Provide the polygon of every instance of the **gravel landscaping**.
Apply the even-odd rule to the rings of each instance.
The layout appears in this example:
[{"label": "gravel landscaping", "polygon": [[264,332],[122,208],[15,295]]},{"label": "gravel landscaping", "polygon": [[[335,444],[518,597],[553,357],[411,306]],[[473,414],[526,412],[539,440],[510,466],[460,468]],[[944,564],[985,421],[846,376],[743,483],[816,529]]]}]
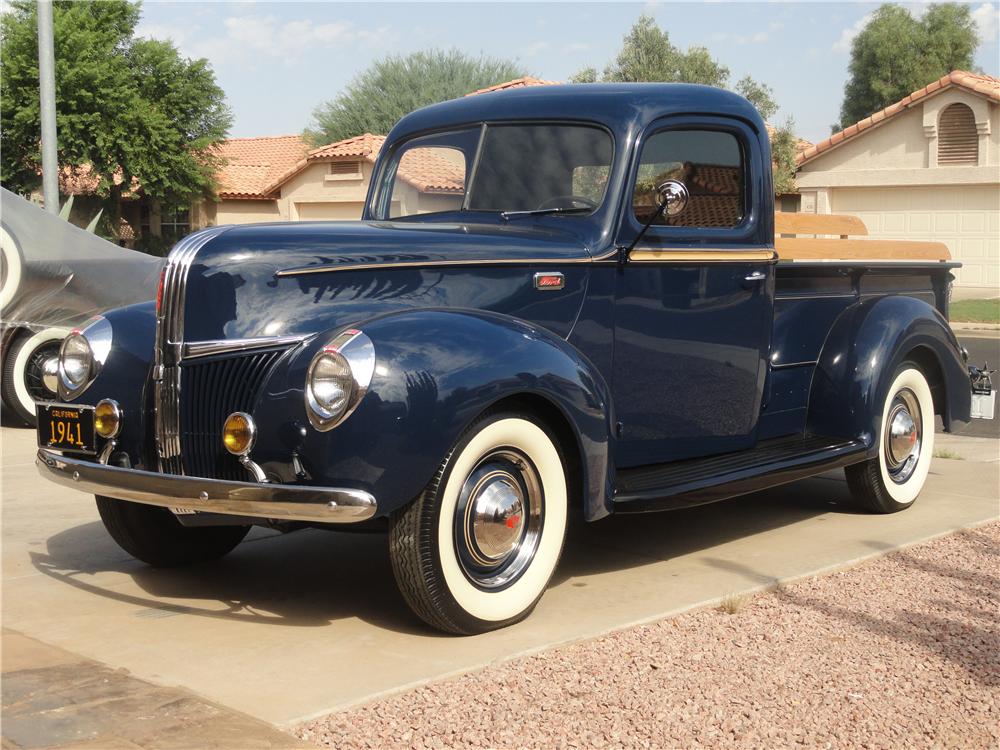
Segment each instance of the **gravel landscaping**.
[{"label": "gravel landscaping", "polygon": [[293,732],[302,739],[334,748],[473,748],[734,747],[995,748],[1000,746],[1000,524],[996,522],[902,550],[845,571],[800,581],[750,598],[730,597],[718,608],[702,610],[511,661],[455,679],[440,682],[305,724]]}]

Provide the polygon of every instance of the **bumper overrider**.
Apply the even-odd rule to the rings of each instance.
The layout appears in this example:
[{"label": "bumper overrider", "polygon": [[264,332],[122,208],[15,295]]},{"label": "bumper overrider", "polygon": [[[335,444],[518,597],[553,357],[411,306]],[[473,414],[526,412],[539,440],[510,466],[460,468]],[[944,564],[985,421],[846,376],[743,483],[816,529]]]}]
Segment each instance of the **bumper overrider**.
[{"label": "bumper overrider", "polygon": [[182,510],[286,520],[344,524],[361,522],[374,516],[377,509],[376,499],[370,494],[357,489],[312,487],[266,483],[239,482],[164,474],[105,465],[63,455],[52,450],[40,449],[35,460],[41,476],[59,484],[90,493],[138,503]]}]

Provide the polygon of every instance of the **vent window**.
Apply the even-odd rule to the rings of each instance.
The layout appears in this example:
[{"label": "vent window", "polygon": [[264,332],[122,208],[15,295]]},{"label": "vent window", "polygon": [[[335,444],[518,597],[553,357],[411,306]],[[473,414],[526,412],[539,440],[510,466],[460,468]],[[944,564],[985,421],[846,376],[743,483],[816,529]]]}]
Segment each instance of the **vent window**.
[{"label": "vent window", "polygon": [[938,142],[938,165],[974,165],[978,163],[978,137],[974,115],[970,107],[959,102],[946,107],[940,116]]},{"label": "vent window", "polygon": [[331,162],[329,165],[329,176],[338,179],[360,179],[362,175],[361,161],[345,161],[343,162]]}]

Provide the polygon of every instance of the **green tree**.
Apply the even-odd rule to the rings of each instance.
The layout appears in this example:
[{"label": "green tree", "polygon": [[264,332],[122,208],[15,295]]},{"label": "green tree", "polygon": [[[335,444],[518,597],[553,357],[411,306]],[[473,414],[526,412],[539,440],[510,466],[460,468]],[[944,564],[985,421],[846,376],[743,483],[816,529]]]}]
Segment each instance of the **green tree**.
[{"label": "green tree", "polygon": [[971,6],[955,4],[930,5],[921,19],[915,19],[907,9],[893,4],[885,4],[878,8],[852,43],[849,77],[846,84],[839,122],[834,129],[844,128],[884,108],[955,69],[971,69],[978,42]]},{"label": "green tree", "polygon": [[797,138],[794,133],[794,122],[789,118],[782,127],[776,128],[770,138],[772,155],[772,168],[773,188],[776,195],[788,194],[797,192],[795,181],[796,165],[795,161]]},{"label": "green tree", "polygon": [[[653,17],[644,14],[637,20],[623,40],[622,47],[613,61],[605,67],[603,75],[598,76],[595,68],[585,68],[570,78],[573,83],[610,82],[672,82],[695,83],[724,88],[729,88],[730,70],[713,58],[707,48],[695,46],[682,51],[671,42],[667,31],[660,28]],[[736,84],[735,89],[757,107],[766,120],[778,110],[770,88],[746,75]]]},{"label": "green tree", "polygon": [[[54,4],[54,33],[58,154],[61,167],[87,167],[98,181],[97,194],[108,197],[114,219],[120,214],[120,192],[137,180],[147,198],[181,206],[213,192],[217,160],[211,156],[211,146],[224,138],[232,118],[207,60],[184,60],[171,43],[134,37],[141,5],[121,0],[86,3],[58,0]],[[35,2],[14,0],[0,22],[3,56],[0,65],[0,180],[11,190],[28,191],[40,183],[40,127]]]},{"label": "green tree", "polygon": [[[691,47],[686,51],[679,49],[670,41],[668,32],[657,25],[654,18],[648,15],[641,15],[624,39],[621,50],[599,77],[595,68],[585,68],[570,78],[573,83],[612,82],[674,82],[695,83],[730,89],[730,70],[711,56],[709,50],[703,47]],[[794,124],[789,119],[783,127],[776,130],[772,143],[772,154],[774,158],[774,181],[776,194],[794,192],[795,156],[796,137],[793,131]],[[751,102],[766,121],[772,118],[779,110],[772,88],[746,75],[731,88]]]},{"label": "green tree", "polygon": [[317,146],[369,132],[383,135],[404,115],[423,106],[463,96],[475,90],[523,76],[525,72],[513,62],[489,57],[472,58],[459,51],[432,50],[403,56],[389,56],[378,60],[353,80],[344,91],[335,98],[319,105],[313,112],[314,126],[306,131],[305,136]]}]

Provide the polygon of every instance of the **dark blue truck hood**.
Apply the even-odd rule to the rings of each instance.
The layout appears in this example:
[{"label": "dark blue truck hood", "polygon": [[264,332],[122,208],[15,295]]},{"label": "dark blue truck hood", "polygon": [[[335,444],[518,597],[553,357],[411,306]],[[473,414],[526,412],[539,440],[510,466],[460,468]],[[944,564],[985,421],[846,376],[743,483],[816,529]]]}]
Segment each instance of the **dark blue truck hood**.
[{"label": "dark blue truck hood", "polygon": [[586,259],[590,254],[580,238],[568,232],[518,219],[508,224],[460,224],[401,222],[312,222],[237,226],[222,232],[199,251],[190,270],[186,293],[185,340],[189,342],[224,339],[308,334],[332,329],[396,310],[415,307],[462,307],[518,314],[525,305],[533,307],[532,318],[564,336],[580,305],[585,287],[584,264],[567,282],[566,294],[556,295],[540,309],[531,282],[531,266],[551,267],[552,261]]}]

